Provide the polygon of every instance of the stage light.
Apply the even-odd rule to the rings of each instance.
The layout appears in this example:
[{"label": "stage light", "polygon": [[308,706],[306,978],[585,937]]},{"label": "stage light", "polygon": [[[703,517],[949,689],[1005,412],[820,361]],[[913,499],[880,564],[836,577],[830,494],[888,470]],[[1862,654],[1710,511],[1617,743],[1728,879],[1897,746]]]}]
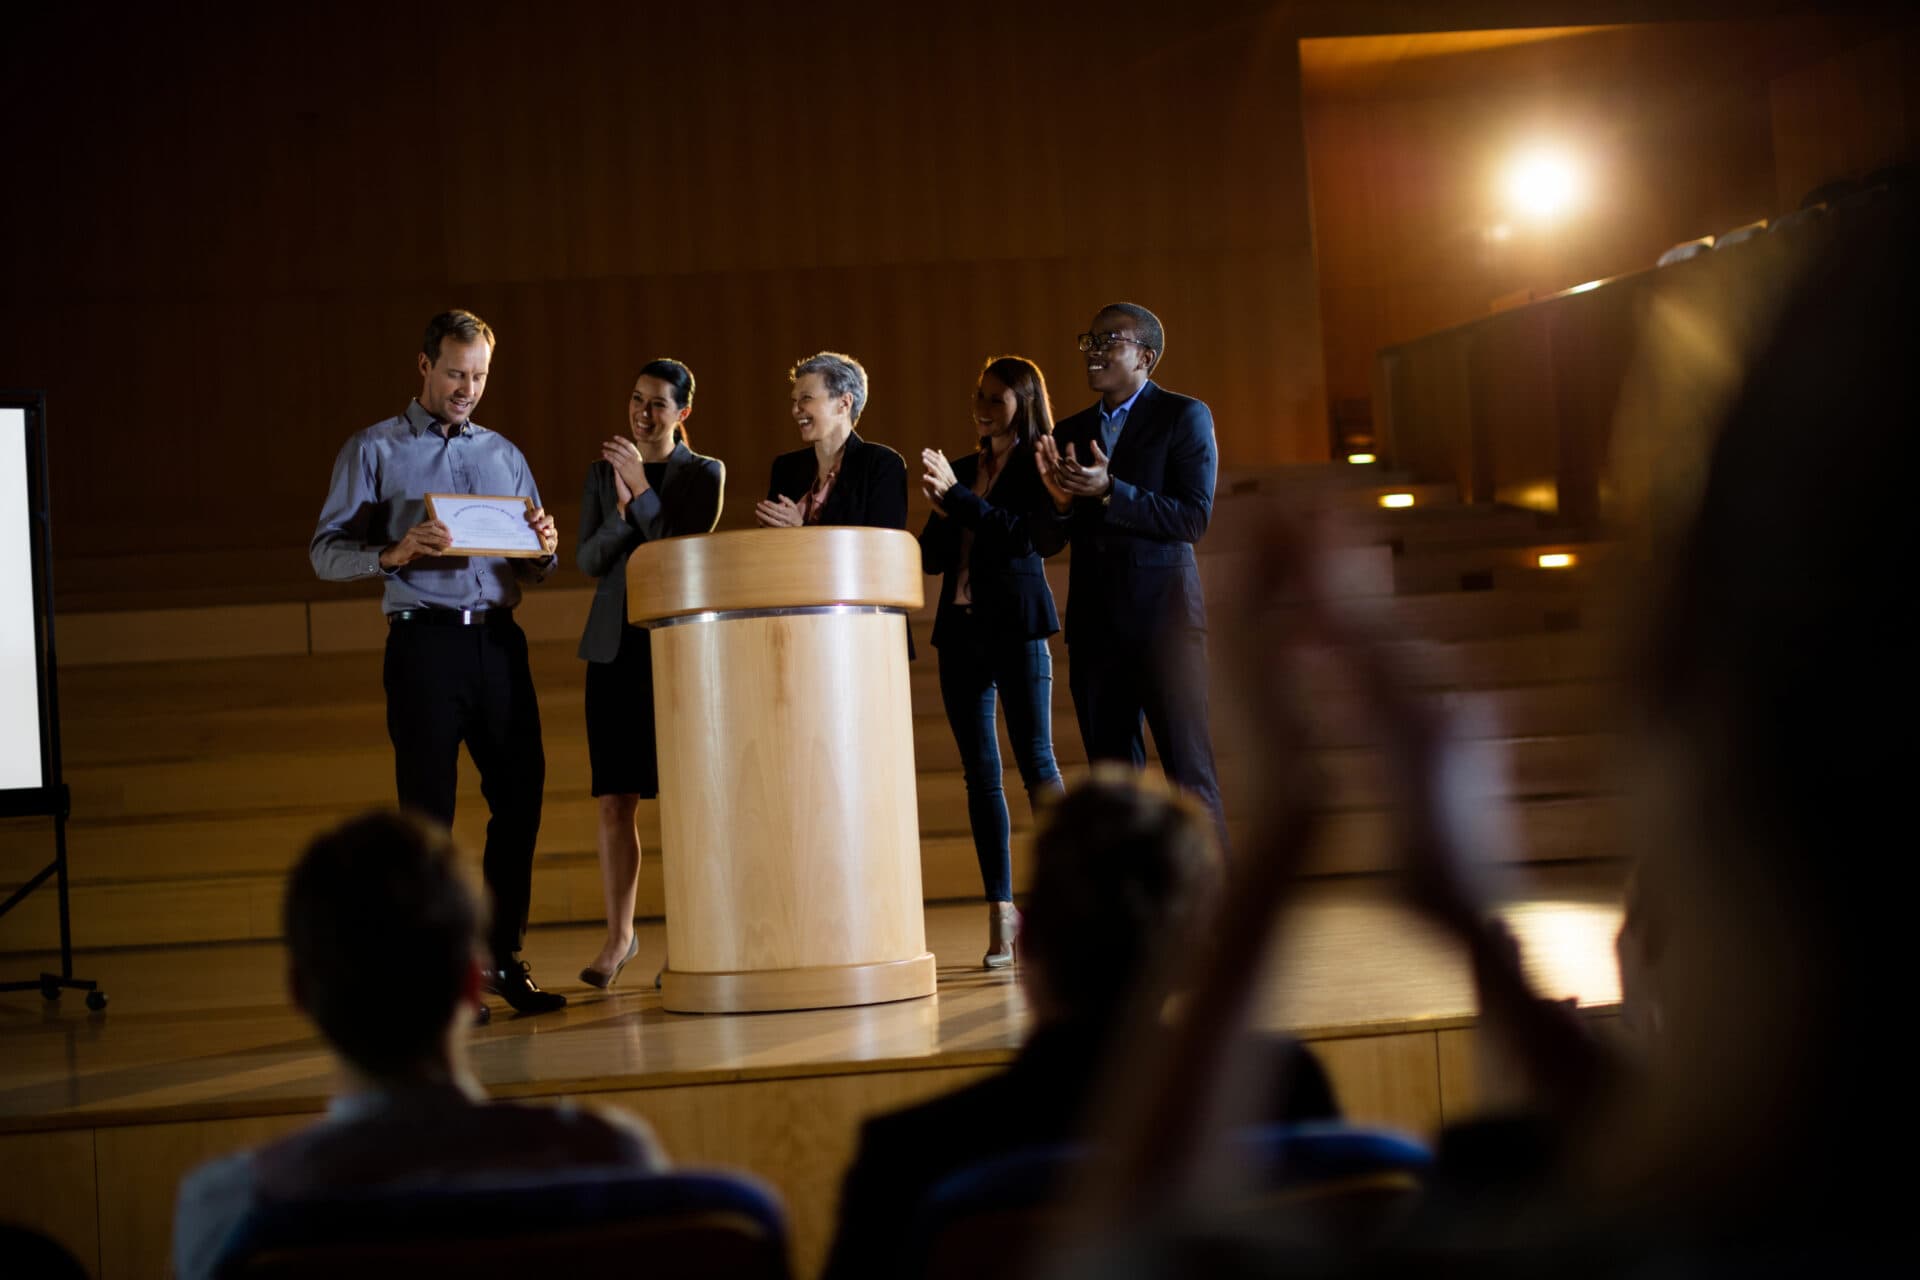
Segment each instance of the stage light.
[{"label": "stage light", "polygon": [[1537,220],[1551,220],[1567,212],[1578,203],[1585,189],[1578,167],[1570,156],[1560,150],[1546,147],[1535,147],[1518,154],[1507,168],[1503,184],[1507,200],[1520,212]]},{"label": "stage light", "polygon": [[1400,509],[1409,508],[1415,505],[1415,498],[1412,493],[1404,492],[1394,492],[1380,495],[1378,503],[1382,508],[1393,509]]},{"label": "stage light", "polygon": [[1570,553],[1544,553],[1537,557],[1537,565],[1543,569],[1561,569],[1573,567],[1577,562],[1576,557]]},{"label": "stage light", "polygon": [[1376,455],[1364,451],[1348,454],[1346,459],[1349,464],[1358,465],[1373,464],[1376,460]]}]

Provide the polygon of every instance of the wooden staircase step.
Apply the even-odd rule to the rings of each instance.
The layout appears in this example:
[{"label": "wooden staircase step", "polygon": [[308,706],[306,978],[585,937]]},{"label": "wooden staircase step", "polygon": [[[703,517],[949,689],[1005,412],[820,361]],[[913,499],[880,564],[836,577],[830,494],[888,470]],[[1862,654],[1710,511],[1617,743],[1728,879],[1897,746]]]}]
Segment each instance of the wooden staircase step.
[{"label": "wooden staircase step", "polygon": [[[95,821],[336,806],[356,809],[393,803],[393,760],[389,747],[384,744],[328,753],[265,753],[222,760],[192,760],[70,769],[67,779],[73,795],[74,827]],[[1461,749],[1508,754],[1514,795],[1609,789],[1608,759],[1613,740],[1609,735],[1581,734],[1480,741]],[[1377,803],[1381,788],[1376,750],[1359,746],[1315,750],[1313,763],[1325,776],[1324,806],[1349,807]],[[922,829],[939,830],[964,826],[964,795],[959,769],[921,769],[917,771]],[[585,796],[590,771],[583,737],[547,742],[549,803],[566,803],[571,790]],[[460,767],[462,794],[478,806],[478,774],[463,754]]]},{"label": "wooden staircase step", "polygon": [[[383,708],[377,694],[357,701],[326,703],[291,709],[233,709],[184,715],[134,711],[106,717],[65,718],[63,749],[68,769],[201,760],[215,761],[289,750],[324,753],[362,749],[387,743]],[[1438,691],[1423,696],[1474,717],[1465,728],[1485,736],[1523,736],[1580,732],[1604,727],[1618,699],[1618,687],[1608,682],[1586,681]],[[1311,699],[1307,706],[1313,743],[1322,746],[1365,745],[1374,733],[1353,696],[1329,692]],[[921,768],[958,768],[958,755],[943,709],[921,702],[914,714],[915,759]],[[547,689],[541,696],[544,741],[551,743],[585,739],[580,691]],[[1056,755],[1063,763],[1085,761],[1069,695],[1054,706],[1053,738]],[[1003,715],[1000,724],[1003,762],[1012,762]],[[1057,669],[1056,684],[1065,684]]]},{"label": "wooden staircase step", "polygon": [[[155,715],[184,718],[302,711],[309,707],[384,706],[378,651],[290,657],[243,657],[224,660],[100,666],[62,674],[61,695],[62,726],[98,723],[128,716]],[[1452,643],[1413,637],[1394,644],[1411,677],[1422,688],[1465,687],[1609,677],[1616,663],[1613,637],[1581,629],[1530,634],[1496,634]],[[570,641],[530,644],[531,669],[544,706],[579,707],[584,694],[584,668]],[[924,651],[911,672],[916,712],[939,709],[937,657]],[[1310,694],[1339,688],[1342,680],[1329,664],[1309,662]],[[1064,698],[1066,646],[1055,636],[1056,691]]]},{"label": "wooden staircase step", "polygon": [[[284,873],[305,836],[290,838],[277,864],[247,872],[76,883],[71,897],[75,946],[87,949],[269,939],[279,936]],[[1517,840],[1504,856],[1517,863],[1608,859],[1614,855],[1618,802],[1609,796],[1514,802],[1505,807]],[[535,867],[531,921],[535,925],[597,921],[603,914],[598,866],[591,849],[539,855]],[[1359,811],[1325,815],[1310,871],[1316,874],[1379,872],[1392,869],[1389,814]],[[981,888],[971,837],[957,833],[921,839],[923,892],[928,901],[976,898]],[[0,924],[0,954],[45,951],[57,939],[53,895],[36,892]],[[657,845],[649,843],[643,856],[636,914],[658,918],[664,907]],[[1023,892],[1030,878],[1030,834],[1023,823],[1015,828],[1013,859],[1015,890]],[[1239,824],[1230,824],[1231,837],[1243,846],[1249,833]],[[541,975],[550,985],[567,985],[571,975]],[[478,850],[469,833],[465,848]]]}]

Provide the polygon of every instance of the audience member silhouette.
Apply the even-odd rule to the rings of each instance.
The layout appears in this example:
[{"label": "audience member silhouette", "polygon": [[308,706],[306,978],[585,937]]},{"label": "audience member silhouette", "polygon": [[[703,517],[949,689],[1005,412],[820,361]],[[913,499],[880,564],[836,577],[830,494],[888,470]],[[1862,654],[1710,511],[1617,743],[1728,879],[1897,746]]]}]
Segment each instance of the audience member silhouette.
[{"label": "audience member silhouette", "polygon": [[[1279,797],[1300,800],[1305,776],[1294,762],[1297,642],[1331,646],[1349,670],[1384,738],[1399,809],[1401,879],[1408,901],[1471,956],[1486,1030],[1502,1038],[1531,1083],[1533,1141],[1486,1144],[1443,1137],[1436,1198],[1397,1248],[1359,1263],[1220,1247],[1191,1236],[1206,1135],[1192,1119],[1231,1108],[1219,1049],[1244,1011],[1248,968],[1291,890],[1315,826],[1306,804],[1282,803],[1228,883],[1185,1019],[1158,1062],[1110,1063],[1127,1084],[1105,1124],[1117,1152],[1114,1175],[1086,1197],[1069,1274],[1186,1275],[1205,1257],[1209,1274],[1555,1274],[1560,1276],[1842,1274],[1864,1271],[1891,1246],[1904,1180],[1882,1173],[1886,1152],[1899,1149],[1905,1062],[1892,1048],[1909,983],[1907,859],[1880,856],[1910,823],[1906,753],[1883,746],[1916,688],[1897,555],[1906,542],[1916,423],[1907,367],[1920,274],[1909,200],[1887,199],[1852,214],[1803,279],[1753,363],[1715,444],[1700,507],[1676,546],[1665,549],[1645,642],[1629,678],[1636,719],[1630,844],[1644,853],[1623,942],[1629,992],[1654,1042],[1633,1057],[1612,1052],[1576,1014],[1530,990],[1512,940],[1492,919],[1469,874],[1473,808],[1455,786],[1460,756],[1444,719],[1394,672],[1391,649],[1341,613],[1299,531],[1276,527],[1240,600],[1241,694],[1261,704]],[[1267,601],[1302,598],[1283,646]],[[1485,1193],[1490,1155],[1513,1161],[1496,1195]]]},{"label": "audience member silhouette", "polygon": [[207,1277],[230,1233],[254,1204],[293,1201],[393,1184],[600,1166],[643,1169],[664,1165],[649,1128],[628,1116],[564,1106],[489,1103],[468,1062],[467,1035],[481,1001],[483,914],[445,829],[403,814],[380,812],[359,818],[316,839],[289,876],[284,912],[292,996],[338,1055],[342,1087],[324,1119],[274,1142],[203,1165],[184,1179],[176,1208],[173,1263],[179,1280]]},{"label": "audience member silhouette", "polygon": [[[1122,766],[1104,767],[1045,810],[1034,848],[1033,875],[1018,945],[1019,976],[1034,1020],[1032,1032],[1007,1071],[954,1093],[868,1122],[843,1189],[839,1229],[826,1272],[833,1279],[907,1274],[908,1228],[919,1203],[944,1177],[986,1158],[1084,1137],[1088,1095],[1106,1063],[1131,1053],[1135,1031],[1122,1018],[1142,997],[1142,986],[1163,970],[1168,943],[1186,941],[1192,921],[1207,913],[1217,893],[1221,862],[1210,816],[1191,800]],[[1276,1085],[1262,1104],[1263,1120],[1285,1121],[1334,1118],[1338,1112],[1326,1074],[1312,1054],[1296,1042],[1275,1038],[1262,1041]],[[1148,1001],[1157,1007],[1168,993],[1161,989]]]}]

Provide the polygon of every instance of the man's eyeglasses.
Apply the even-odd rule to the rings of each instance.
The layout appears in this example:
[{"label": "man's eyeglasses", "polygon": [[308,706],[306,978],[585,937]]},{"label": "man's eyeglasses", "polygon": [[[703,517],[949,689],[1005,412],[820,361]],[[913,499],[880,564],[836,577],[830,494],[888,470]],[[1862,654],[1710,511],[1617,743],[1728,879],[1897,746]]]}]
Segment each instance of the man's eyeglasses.
[{"label": "man's eyeglasses", "polygon": [[1083,352],[1103,351],[1118,343],[1131,343],[1145,347],[1139,340],[1127,335],[1109,331],[1102,333],[1083,333],[1077,336],[1078,349]]}]

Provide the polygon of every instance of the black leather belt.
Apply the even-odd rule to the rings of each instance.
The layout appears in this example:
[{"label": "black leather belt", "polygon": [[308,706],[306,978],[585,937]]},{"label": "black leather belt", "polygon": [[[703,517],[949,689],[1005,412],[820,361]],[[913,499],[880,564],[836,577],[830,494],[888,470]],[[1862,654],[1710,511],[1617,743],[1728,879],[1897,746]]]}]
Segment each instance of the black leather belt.
[{"label": "black leather belt", "polygon": [[511,622],[513,610],[509,607],[484,610],[437,608],[402,609],[387,616],[390,625],[403,623],[439,626],[478,626]]}]

